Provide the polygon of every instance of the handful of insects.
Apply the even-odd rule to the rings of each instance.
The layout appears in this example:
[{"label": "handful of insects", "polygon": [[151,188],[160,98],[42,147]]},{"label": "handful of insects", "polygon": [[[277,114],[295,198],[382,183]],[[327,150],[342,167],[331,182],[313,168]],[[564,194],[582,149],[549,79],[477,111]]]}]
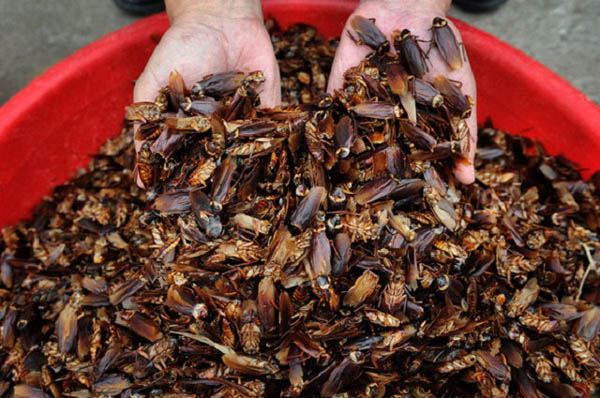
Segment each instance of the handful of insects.
[{"label": "handful of insects", "polygon": [[[373,50],[362,62],[346,72],[344,86],[332,97],[323,92],[336,46],[305,24],[283,32],[268,21],[281,72],[284,105],[273,109],[261,109],[258,95],[264,75],[234,71],[207,76],[198,82],[187,82],[175,71],[154,102],[131,104],[127,109],[128,130],[106,144],[90,165],[41,204],[30,223],[4,228],[0,237],[0,356],[0,397],[166,397],[170,398],[239,397],[588,397],[600,383],[598,274],[600,213],[600,177],[583,182],[575,166],[563,158],[549,156],[538,143],[484,126],[480,130],[476,162],[476,184],[464,187],[455,181],[452,170],[469,152],[468,118],[473,104],[456,83],[443,76],[418,75],[427,67],[420,42],[403,29],[390,45],[372,20],[357,17],[351,21],[355,38]],[[450,64],[461,67],[444,20],[434,22],[434,46]],[[135,155],[132,122],[140,124],[136,133],[142,149]],[[139,177],[145,190],[133,183]]]}]

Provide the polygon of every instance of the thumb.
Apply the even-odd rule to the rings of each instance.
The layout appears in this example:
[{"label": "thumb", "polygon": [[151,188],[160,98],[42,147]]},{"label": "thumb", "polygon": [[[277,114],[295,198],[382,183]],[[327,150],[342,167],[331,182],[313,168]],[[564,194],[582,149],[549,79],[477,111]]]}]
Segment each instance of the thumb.
[{"label": "thumb", "polygon": [[[365,46],[359,46],[350,38],[349,34],[345,34],[343,33],[334,58],[328,83],[327,92],[333,95],[334,91],[342,88],[344,79],[344,73],[350,68],[358,65],[372,50]],[[351,32],[348,21],[342,32]]]},{"label": "thumb", "polygon": [[159,92],[160,89],[167,84],[167,81],[159,81],[153,72],[151,63],[149,63],[136,81],[134,88],[133,97],[133,102],[154,101]]}]

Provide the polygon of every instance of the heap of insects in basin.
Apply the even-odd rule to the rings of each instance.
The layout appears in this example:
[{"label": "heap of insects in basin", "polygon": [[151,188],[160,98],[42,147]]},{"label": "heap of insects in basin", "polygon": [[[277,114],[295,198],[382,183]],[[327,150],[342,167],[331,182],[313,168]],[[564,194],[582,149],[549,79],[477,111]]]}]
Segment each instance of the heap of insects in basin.
[{"label": "heap of insects in basin", "polygon": [[[308,25],[281,32],[269,23],[282,74],[284,107],[272,110],[258,108],[261,75],[232,72],[208,77],[188,88],[176,72],[154,103],[135,104],[127,108],[127,119],[138,123],[139,157],[135,159],[131,130],[106,144],[91,165],[42,204],[30,223],[2,230],[0,276],[2,285],[0,394],[18,397],[257,397],[261,396],[422,397],[587,396],[599,383],[598,336],[600,321],[597,268],[599,209],[596,178],[586,184],[568,161],[547,156],[539,145],[486,127],[480,131],[475,185],[457,185],[451,171],[470,149],[466,122],[472,103],[453,81],[425,74],[428,63],[416,37],[404,30],[391,36],[397,56],[372,22],[358,17],[351,22],[357,39],[375,50],[360,65],[346,72],[344,87],[332,97],[323,93],[336,42],[326,42]],[[461,51],[444,20],[434,20],[435,46],[452,69],[462,67]],[[137,177],[146,188],[143,192],[132,183]]]}]

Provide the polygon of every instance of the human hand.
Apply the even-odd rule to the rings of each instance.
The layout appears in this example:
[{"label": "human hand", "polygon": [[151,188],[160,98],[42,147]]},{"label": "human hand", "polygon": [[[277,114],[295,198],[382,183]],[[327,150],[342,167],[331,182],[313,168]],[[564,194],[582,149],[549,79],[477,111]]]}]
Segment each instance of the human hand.
[{"label": "human hand", "polygon": [[[279,69],[269,35],[264,25],[260,0],[165,0],[166,6],[171,25],[155,49],[146,66],[136,83],[134,91],[134,102],[153,101],[161,88],[167,85],[169,74],[175,70],[180,73],[188,87],[207,75],[234,70],[245,72],[262,71],[265,76],[265,81],[260,87],[260,95],[262,106],[273,107],[280,103],[281,97]],[[141,148],[141,141],[135,140],[136,152]],[[138,175],[137,186],[144,187]]]},{"label": "human hand", "polygon": [[[334,90],[342,88],[344,72],[351,67],[358,65],[363,58],[373,50],[365,46],[360,46],[353,42],[346,31],[354,35],[354,29],[350,26],[350,22],[354,16],[359,15],[366,18],[374,18],[376,25],[389,40],[392,32],[396,30],[408,29],[421,40],[430,40],[432,22],[435,17],[445,17],[452,0],[362,0],[347,22],[339,44],[333,64],[328,84],[328,91],[333,94]],[[436,75],[445,75],[450,79],[462,82],[462,92],[476,99],[476,84],[468,60],[463,64],[462,68],[452,71],[445,62],[438,51],[434,49],[429,54],[429,71],[424,78],[430,82]],[[476,147],[477,135],[476,109],[474,104],[472,114],[467,120],[471,136],[471,143],[469,155],[470,165],[461,162],[456,166],[455,175],[460,182],[468,184],[474,182],[474,174],[473,161]],[[462,41],[458,31],[451,21],[448,22],[458,41]]]},{"label": "human hand", "polygon": [[280,103],[280,80],[278,67],[269,35],[264,26],[260,0],[166,0],[166,8],[172,25],[162,38],[137,81],[134,90],[134,102],[153,101],[159,89],[167,85],[170,72],[177,70],[183,77],[188,86],[207,75],[234,70],[245,72],[263,70],[266,80],[262,86],[260,96],[262,105],[272,107]]}]

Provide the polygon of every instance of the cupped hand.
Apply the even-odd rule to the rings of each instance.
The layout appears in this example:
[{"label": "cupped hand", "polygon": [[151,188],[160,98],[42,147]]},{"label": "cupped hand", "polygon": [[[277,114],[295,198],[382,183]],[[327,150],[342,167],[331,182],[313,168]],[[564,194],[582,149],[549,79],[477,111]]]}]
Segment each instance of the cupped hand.
[{"label": "cupped hand", "polygon": [[263,70],[266,80],[260,87],[260,98],[263,106],[272,107],[280,104],[280,80],[278,67],[269,35],[264,26],[260,2],[256,0],[210,0],[206,1],[188,0],[167,0],[166,5],[171,25],[154,51],[143,72],[137,80],[134,91],[134,102],[154,101],[159,89],[167,85],[169,73],[175,70],[182,75],[188,87],[206,75],[235,70],[246,72]]},{"label": "cupped hand", "polygon": [[[431,41],[431,30],[432,22],[435,17],[445,17],[451,2],[450,0],[406,0],[402,1],[388,0],[363,0],[348,20],[345,27],[337,50],[329,80],[328,89],[330,93],[342,87],[344,73],[348,68],[358,65],[363,58],[373,50],[363,45],[357,45],[346,32],[354,33],[349,21],[356,15],[368,18],[374,18],[377,26],[389,40],[392,32],[396,30],[408,29],[421,40]],[[462,91],[476,100],[476,86],[473,74],[468,60],[463,64],[462,68],[452,71],[442,58],[436,48],[429,52],[429,71],[425,76],[426,80],[431,81],[434,76],[442,74],[453,80],[462,82]],[[476,147],[477,135],[476,109],[473,105],[473,112],[467,121],[471,136],[471,143],[469,156],[470,164],[459,163],[454,171],[458,180],[463,183],[472,183],[474,179],[473,161]],[[452,22],[447,21],[456,36],[458,41],[462,42],[460,34]],[[420,43],[424,51],[428,51],[430,45],[426,43]]]},{"label": "cupped hand", "polygon": [[[134,90],[134,102],[154,101],[160,89],[166,86],[171,72],[176,71],[181,74],[188,88],[207,75],[236,70],[244,72],[263,71],[266,80],[260,87],[261,105],[272,108],[281,102],[280,76],[271,41],[263,22],[260,0],[165,0],[166,6],[171,25],[152,54],[144,70],[136,82]],[[136,139],[135,144],[136,152],[140,149],[142,143]],[[137,186],[144,187],[138,175]]]}]

